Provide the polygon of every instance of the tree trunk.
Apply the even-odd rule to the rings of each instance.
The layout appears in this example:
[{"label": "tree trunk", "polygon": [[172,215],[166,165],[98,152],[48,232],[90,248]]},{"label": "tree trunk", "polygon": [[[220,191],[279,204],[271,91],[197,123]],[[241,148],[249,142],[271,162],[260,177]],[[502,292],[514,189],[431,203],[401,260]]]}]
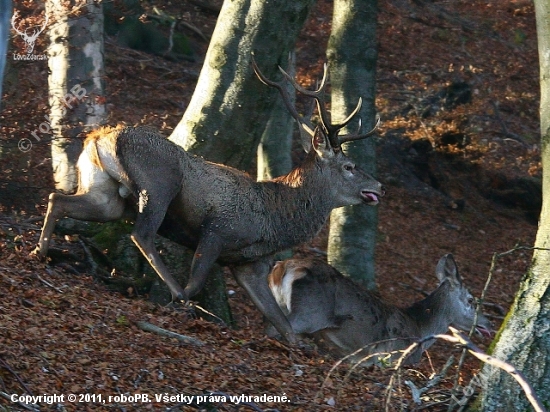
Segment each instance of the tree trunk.
[{"label": "tree trunk", "polygon": [[[268,180],[289,173],[292,168],[292,162],[291,155],[293,131],[294,120],[290,115],[282,99],[277,99],[275,103],[269,119],[261,138],[257,153],[257,180]],[[292,56],[287,73],[294,77],[295,71],[294,52],[292,52]],[[290,97],[295,97],[295,89],[290,83],[287,86]]]},{"label": "tree trunk", "polygon": [[[550,315],[550,251],[538,249],[534,253],[530,268],[522,280],[513,305],[493,344],[492,356],[505,360],[524,373],[544,405],[550,404],[550,324],[548,320]],[[538,232],[535,242],[535,248],[550,248],[550,54],[550,3],[546,0],[535,0],[540,68],[541,94],[540,112],[543,177],[543,201]],[[484,365],[482,382],[486,385],[476,408],[485,411],[521,411],[530,409],[528,401],[516,381],[506,373],[489,365]]]},{"label": "tree trunk", "polygon": [[[102,3],[89,0],[73,0],[69,4],[52,0],[47,0],[46,11],[50,20],[49,28],[50,44],[48,52],[49,56],[49,92],[50,114],[47,125],[53,131],[52,152],[52,164],[56,189],[66,192],[73,192],[77,183],[76,162],[83,146],[78,135],[104,122],[106,116],[103,100],[104,93],[103,38],[103,20]],[[50,131],[44,128],[39,131],[43,133]]]},{"label": "tree trunk", "polygon": [[277,69],[277,65],[287,68],[289,52],[294,49],[296,39],[314,0],[274,1],[250,0],[235,0],[224,2],[193,97],[182,119],[172,134],[170,139],[191,152],[202,156],[212,161],[232,166],[242,170],[248,170],[254,159],[261,136],[278,95],[275,90],[262,84],[255,76],[250,63],[252,52],[261,69],[269,78],[280,79],[281,75]]},{"label": "tree trunk", "polygon": [[[377,13],[377,0],[335,0],[332,28],[327,51],[332,89],[332,115],[335,121],[342,121],[355,107],[359,98],[363,97],[363,105],[359,113],[363,124],[361,132],[369,130],[375,123],[375,76],[377,56],[376,31]],[[328,248],[328,262],[343,273],[355,279],[370,289],[376,289],[374,266],[374,252],[377,230],[377,209],[360,205],[334,209],[331,215]],[[344,150],[359,166],[373,175],[376,169],[375,160],[375,142],[371,139],[346,144]]]}]

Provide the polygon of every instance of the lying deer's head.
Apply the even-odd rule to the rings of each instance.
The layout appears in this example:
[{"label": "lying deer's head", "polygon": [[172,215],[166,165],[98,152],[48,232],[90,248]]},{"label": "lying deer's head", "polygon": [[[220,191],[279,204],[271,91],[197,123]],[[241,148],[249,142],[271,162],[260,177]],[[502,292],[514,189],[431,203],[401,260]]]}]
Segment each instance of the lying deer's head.
[{"label": "lying deer's head", "polygon": [[[469,331],[475,323],[475,331],[483,335],[491,337],[491,323],[480,311],[476,316],[476,305],[475,300],[463,283],[462,279],[458,272],[457,266],[451,254],[447,254],[440,259],[436,268],[436,274],[440,282],[440,286],[434,294],[435,298],[444,300],[438,306],[442,307],[446,314],[451,325],[464,331]],[[437,293],[440,289],[444,289],[444,293]]]}]

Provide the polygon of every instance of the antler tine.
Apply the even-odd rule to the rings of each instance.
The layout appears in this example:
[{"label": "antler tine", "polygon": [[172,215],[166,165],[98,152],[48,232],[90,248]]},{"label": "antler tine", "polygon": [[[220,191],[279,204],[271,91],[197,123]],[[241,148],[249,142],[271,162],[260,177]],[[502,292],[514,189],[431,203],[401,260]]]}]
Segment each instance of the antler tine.
[{"label": "antler tine", "polygon": [[362,105],[362,98],[360,97],[357,104],[355,109],[349,114],[345,120],[340,123],[334,125],[332,126],[338,130],[339,130],[345,127],[359,111]]},{"label": "antler tine", "polygon": [[329,136],[334,132],[334,128],[331,124],[331,118],[326,108],[325,97],[324,95],[328,76],[328,69],[326,64],[324,64],[324,68],[323,77],[320,84],[316,90],[309,90],[304,88],[297,83],[294,78],[287,73],[280,67],[278,68],[297,91],[304,95],[315,99],[321,119],[322,125]]},{"label": "antler tine", "polygon": [[[299,115],[295,107],[292,103],[287,89],[286,88],[286,84],[284,79],[280,82],[272,81],[266,78],[260,70],[255,61],[254,57],[252,55],[251,60],[253,69],[255,73],[261,82],[267,85],[278,89],[287,108],[291,114],[293,118],[297,121],[300,129],[300,133],[304,132],[308,134],[310,139],[313,135],[313,125],[307,120],[303,117]],[[289,76],[283,69],[279,67],[280,70],[284,73],[285,77],[289,78]]]},{"label": "antler tine", "polygon": [[[379,116],[377,114],[376,119],[376,123],[374,127],[369,131],[363,134],[351,134],[340,136],[339,139],[341,143],[342,144],[346,142],[354,141],[363,139],[370,136],[374,134],[378,128],[381,122],[381,120]],[[360,130],[361,125],[361,121],[360,119],[359,128]]]}]

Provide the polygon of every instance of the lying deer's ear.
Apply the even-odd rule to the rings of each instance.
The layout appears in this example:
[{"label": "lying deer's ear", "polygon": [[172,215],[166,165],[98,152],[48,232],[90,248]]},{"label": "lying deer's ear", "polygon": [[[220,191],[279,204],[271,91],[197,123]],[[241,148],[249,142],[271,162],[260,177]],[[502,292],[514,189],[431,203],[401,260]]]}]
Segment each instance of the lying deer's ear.
[{"label": "lying deer's ear", "polygon": [[462,283],[458,270],[457,266],[452,254],[445,254],[439,261],[436,268],[436,274],[441,284],[446,280],[450,281],[452,285],[456,286],[460,286]]},{"label": "lying deer's ear", "polygon": [[324,132],[322,131],[320,127],[316,127],[312,139],[312,146],[314,150],[315,150],[319,157],[324,158],[328,158],[334,156],[334,151],[331,146],[328,138]]}]

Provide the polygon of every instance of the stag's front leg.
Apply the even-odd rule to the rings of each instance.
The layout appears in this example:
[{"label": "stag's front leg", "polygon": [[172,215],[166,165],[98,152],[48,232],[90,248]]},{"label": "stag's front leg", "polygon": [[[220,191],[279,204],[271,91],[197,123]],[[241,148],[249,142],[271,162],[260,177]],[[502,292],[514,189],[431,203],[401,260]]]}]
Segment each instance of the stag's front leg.
[{"label": "stag's front leg", "polygon": [[233,273],[237,281],[247,292],[256,306],[268,320],[287,341],[292,344],[296,343],[297,339],[288,320],[283,313],[270,290],[267,277],[270,271],[270,264],[266,261],[258,261],[249,264],[243,265],[233,268]]},{"label": "stag's front leg", "polygon": [[171,293],[173,301],[186,301],[183,289],[173,277],[168,269],[160,257],[154,243],[154,239],[156,232],[149,233],[145,233],[139,230],[135,230],[131,235],[131,238],[146,259],[157,274],[167,285]]},{"label": "stag's front leg", "polygon": [[151,266],[162,280],[166,283],[170,290],[173,301],[181,301],[186,300],[183,289],[173,277],[161,258],[154,243],[155,236],[165,216],[169,204],[173,196],[169,193],[163,196],[162,191],[150,191],[142,190],[140,196],[144,197],[143,201],[140,197],[140,203],[143,202],[143,206],[136,218],[135,225],[131,238]]}]

